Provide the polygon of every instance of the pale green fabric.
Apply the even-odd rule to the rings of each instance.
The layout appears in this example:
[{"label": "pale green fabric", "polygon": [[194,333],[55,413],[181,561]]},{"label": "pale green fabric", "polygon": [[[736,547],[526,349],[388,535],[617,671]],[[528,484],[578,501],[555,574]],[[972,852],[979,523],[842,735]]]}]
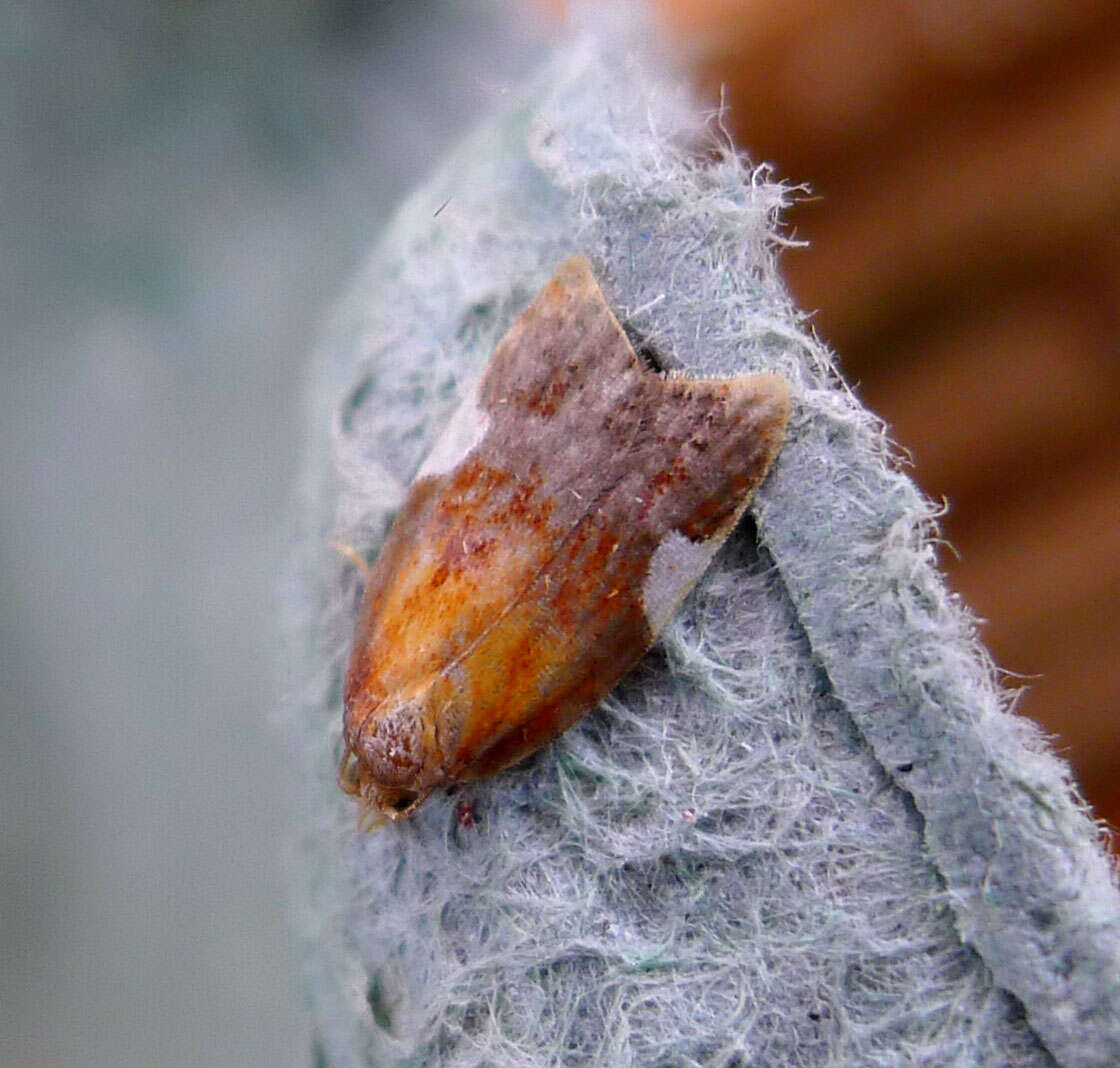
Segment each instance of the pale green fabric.
[{"label": "pale green fabric", "polygon": [[[538,79],[474,135],[402,207],[340,311],[316,361],[305,548],[292,597],[301,682],[294,733],[307,769],[304,934],[320,1054],[324,1063],[395,1065],[1112,1065],[1120,1062],[1118,897],[1096,829],[1068,788],[1068,771],[1029,724],[1009,714],[967,617],[947,593],[934,566],[929,507],[892,463],[881,427],[835,379],[827,353],[807,333],[776,276],[774,226],[786,193],[736,158],[689,155],[687,147],[719,135],[641,50],[585,42],[565,47]],[[411,821],[358,837],[355,808],[334,786],[341,716],[340,682],[360,576],[326,545],[332,539],[375,553],[414,470],[497,340],[562,259],[575,251],[589,256],[612,304],[669,364],[697,375],[776,370],[792,381],[795,403],[788,440],[748,517],[653,651],[596,712],[530,761],[483,784],[432,798]],[[460,827],[455,806],[469,799],[478,824]]]}]

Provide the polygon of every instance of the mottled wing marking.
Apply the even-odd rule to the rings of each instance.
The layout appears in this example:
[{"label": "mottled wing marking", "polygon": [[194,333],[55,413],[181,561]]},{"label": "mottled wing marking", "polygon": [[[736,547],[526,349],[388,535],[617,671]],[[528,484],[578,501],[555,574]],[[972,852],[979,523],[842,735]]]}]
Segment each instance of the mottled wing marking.
[{"label": "mottled wing marking", "polygon": [[581,718],[642,655],[700,575],[737,520],[780,445],[788,412],[788,389],[783,379],[768,374],[721,381],[666,377],[642,365],[604,298],[585,259],[567,261],[501,340],[480,380],[425,462],[368,581],[347,675],[345,736],[357,766],[343,777],[352,790],[393,818],[410,811],[435,788],[488,775],[528,755]]}]

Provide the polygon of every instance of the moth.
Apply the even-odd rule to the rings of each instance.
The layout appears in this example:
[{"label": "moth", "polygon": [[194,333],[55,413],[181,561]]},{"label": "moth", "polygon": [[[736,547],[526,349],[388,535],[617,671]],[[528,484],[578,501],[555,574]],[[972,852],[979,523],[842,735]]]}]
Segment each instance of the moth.
[{"label": "moth", "polygon": [[437,789],[490,776],[535,752],[581,719],[647,651],[741,516],[784,439],[790,393],[785,379],[768,373],[718,380],[663,374],[638,357],[601,291],[585,258],[566,261],[512,326],[422,465],[377,560],[368,573],[345,679],[341,787],[362,801],[367,822],[407,817]]}]

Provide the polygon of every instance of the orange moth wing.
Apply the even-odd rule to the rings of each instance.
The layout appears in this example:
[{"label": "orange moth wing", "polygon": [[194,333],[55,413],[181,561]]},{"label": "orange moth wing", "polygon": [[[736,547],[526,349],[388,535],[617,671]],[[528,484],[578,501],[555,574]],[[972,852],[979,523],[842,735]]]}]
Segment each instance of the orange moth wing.
[{"label": "orange moth wing", "polygon": [[497,345],[488,365],[423,464],[367,581],[346,674],[342,787],[360,797],[370,817],[402,818],[439,788],[488,776],[536,751],[582,718],[644,654],[726,538],[770,466],[784,436],[790,401],[785,380],[770,373],[722,380],[666,376],[646,366],[636,355],[582,256],[566,261]]}]

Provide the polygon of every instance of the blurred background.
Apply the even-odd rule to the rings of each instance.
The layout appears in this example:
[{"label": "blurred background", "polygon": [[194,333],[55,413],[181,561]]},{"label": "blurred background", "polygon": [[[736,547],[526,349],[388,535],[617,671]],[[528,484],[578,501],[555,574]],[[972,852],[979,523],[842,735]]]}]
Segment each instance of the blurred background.
[{"label": "blurred background", "polygon": [[[400,195],[539,58],[563,5],[536,0],[494,5],[452,0],[89,0],[0,2],[0,752],[0,1063],[7,1065],[307,1065],[310,1046],[289,935],[290,796],[283,745],[270,717],[276,704],[275,577],[289,547],[291,490],[301,462],[303,370],[319,329]],[[722,87],[739,144],[812,192],[789,217],[794,233],[812,245],[785,255],[787,280],[865,401],[887,419],[927,493],[950,500],[943,560],[953,584],[980,615],[996,660],[1030,684],[1018,707],[1056,733],[1098,812],[1120,824],[1120,214],[1120,15],[1104,0],[814,0],[653,0],[664,39],[715,102]]]},{"label": "blurred background", "polygon": [[304,367],[319,330],[396,202],[470,125],[498,105],[535,56],[534,29],[511,14],[462,3],[109,0],[0,3],[0,670],[0,1066],[310,1065],[312,1052],[288,930],[291,762],[276,726],[276,582],[294,530],[290,501],[302,461]]}]

